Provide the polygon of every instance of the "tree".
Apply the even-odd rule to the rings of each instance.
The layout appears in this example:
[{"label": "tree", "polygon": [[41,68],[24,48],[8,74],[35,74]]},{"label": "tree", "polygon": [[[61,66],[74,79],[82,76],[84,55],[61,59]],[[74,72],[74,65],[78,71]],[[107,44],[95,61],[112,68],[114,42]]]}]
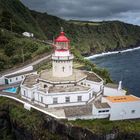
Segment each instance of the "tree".
[{"label": "tree", "polygon": [[13,20],[13,15],[11,13],[7,11],[3,11],[2,14],[1,22],[0,23],[0,27],[5,28],[9,30],[12,30],[12,23],[14,19]]}]

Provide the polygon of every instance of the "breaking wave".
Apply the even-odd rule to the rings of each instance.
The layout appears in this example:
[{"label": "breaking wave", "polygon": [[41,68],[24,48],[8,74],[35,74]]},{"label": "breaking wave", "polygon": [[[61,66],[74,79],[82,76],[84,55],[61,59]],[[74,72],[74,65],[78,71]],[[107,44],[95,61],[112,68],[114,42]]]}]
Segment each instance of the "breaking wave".
[{"label": "breaking wave", "polygon": [[133,48],[128,49],[120,51],[106,52],[100,53],[102,54],[97,54],[87,57],[84,58],[86,59],[94,59],[95,58],[104,56],[109,55],[115,54],[128,52],[140,49],[140,45],[139,47]]}]

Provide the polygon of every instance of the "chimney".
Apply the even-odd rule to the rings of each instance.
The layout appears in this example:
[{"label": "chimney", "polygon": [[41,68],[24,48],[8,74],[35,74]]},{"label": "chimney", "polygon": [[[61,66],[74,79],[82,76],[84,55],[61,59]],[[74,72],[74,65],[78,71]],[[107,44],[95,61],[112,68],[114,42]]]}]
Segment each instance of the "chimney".
[{"label": "chimney", "polygon": [[122,81],[119,81],[118,90],[121,90],[122,88]]}]

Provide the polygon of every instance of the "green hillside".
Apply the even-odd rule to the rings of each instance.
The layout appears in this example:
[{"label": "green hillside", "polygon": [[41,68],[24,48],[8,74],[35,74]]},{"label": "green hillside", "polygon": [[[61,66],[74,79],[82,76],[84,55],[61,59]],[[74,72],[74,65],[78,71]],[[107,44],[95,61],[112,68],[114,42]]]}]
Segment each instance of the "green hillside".
[{"label": "green hillside", "polygon": [[0,27],[2,28],[6,28],[8,30],[15,31],[13,32],[21,33],[25,32],[25,31],[34,33],[36,37],[45,38],[44,34],[35,20],[30,13],[29,9],[23,5],[20,1],[21,0],[0,0]]},{"label": "green hillside", "polygon": [[46,13],[41,13],[33,11],[30,10],[21,3],[20,0],[0,0],[0,27],[2,28],[6,28],[6,29],[20,34],[25,31],[32,32],[34,33],[36,38],[42,38],[40,39],[48,38],[49,40],[53,40],[58,34],[60,30],[60,27],[63,26],[67,35],[71,40],[72,42],[72,46],[76,46],[74,47],[79,50],[82,54],[86,55],[90,55],[96,53],[108,51],[118,50],[133,47],[140,45],[140,27],[138,26],[125,23],[119,21],[99,22],[83,21],[73,20],[67,21],[58,17],[50,15]]},{"label": "green hillside", "polygon": [[74,54],[76,59],[75,60],[86,65],[86,70],[92,70],[100,75],[100,76],[110,82],[109,74],[106,70],[102,70],[96,67],[91,63],[83,59],[82,55],[90,55],[101,52],[119,50],[132,47],[136,47],[140,45],[140,27],[118,21],[100,22],[83,21],[73,20],[67,21],[58,17],[50,15],[46,13],[41,13],[30,10],[26,7],[18,0],[0,0],[0,71],[16,66],[22,63],[35,58],[41,54],[48,52],[50,48],[32,39],[26,38],[20,34],[26,31],[34,33],[35,37],[43,40],[47,38],[48,40],[52,40],[59,34],[61,25],[65,29],[66,34],[71,40],[71,50]]},{"label": "green hillside", "polygon": [[41,13],[33,11],[31,11],[32,15],[36,20],[47,37],[52,40],[59,32],[60,31],[60,27],[63,26],[66,32],[68,37],[72,40],[73,45],[79,50],[85,54],[97,53],[107,51],[111,51],[123,49],[131,47],[135,47],[139,45],[140,45],[140,27],[138,26],[125,23],[119,21],[99,22],[79,21],[75,21],[69,20],[71,21],[66,21],[57,17],[49,15],[46,13]]},{"label": "green hillside", "polygon": [[0,28],[0,71],[11,68],[20,64],[24,65],[22,64],[25,62],[30,61],[37,58],[40,55],[44,53],[50,52],[51,48],[50,50],[51,47],[47,45],[45,45],[35,40],[28,38],[22,36],[16,33],[11,32],[7,30],[3,29]]}]

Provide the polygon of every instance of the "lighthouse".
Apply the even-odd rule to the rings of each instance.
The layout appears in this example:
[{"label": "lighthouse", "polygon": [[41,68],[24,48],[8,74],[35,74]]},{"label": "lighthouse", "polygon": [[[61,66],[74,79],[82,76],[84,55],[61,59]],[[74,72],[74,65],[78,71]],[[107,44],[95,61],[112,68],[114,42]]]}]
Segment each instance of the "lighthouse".
[{"label": "lighthouse", "polygon": [[72,75],[73,73],[73,60],[74,56],[70,53],[70,41],[65,35],[65,33],[62,28],[60,34],[57,38],[56,37],[53,47],[54,45],[54,52],[52,56],[52,72],[54,77],[67,77]]}]

